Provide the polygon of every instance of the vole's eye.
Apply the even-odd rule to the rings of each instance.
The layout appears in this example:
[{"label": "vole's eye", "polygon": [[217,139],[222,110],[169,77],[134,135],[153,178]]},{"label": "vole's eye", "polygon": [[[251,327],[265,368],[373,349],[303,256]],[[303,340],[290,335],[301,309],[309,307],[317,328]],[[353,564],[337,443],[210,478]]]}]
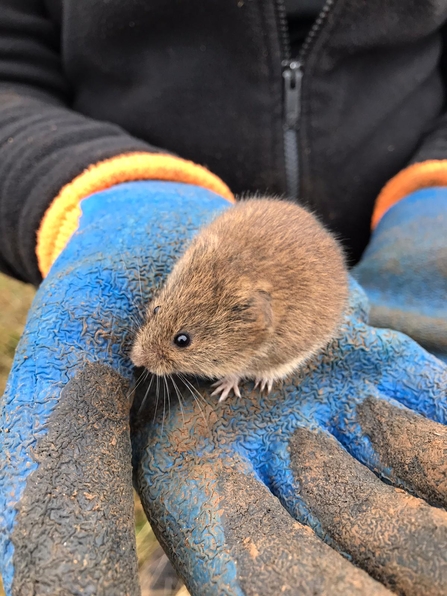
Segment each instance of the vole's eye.
[{"label": "vole's eye", "polygon": [[153,310],[153,314],[156,315],[158,312],[160,308],[160,306],[156,306]]},{"label": "vole's eye", "polygon": [[191,341],[191,338],[189,334],[185,332],[182,332],[177,334],[174,338],[174,342],[177,347],[184,348],[190,345]]}]

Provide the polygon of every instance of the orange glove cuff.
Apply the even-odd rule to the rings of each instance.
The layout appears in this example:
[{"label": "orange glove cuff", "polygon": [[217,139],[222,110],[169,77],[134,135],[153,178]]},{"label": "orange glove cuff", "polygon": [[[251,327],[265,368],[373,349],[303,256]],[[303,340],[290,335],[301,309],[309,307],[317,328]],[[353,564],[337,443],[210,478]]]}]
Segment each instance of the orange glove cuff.
[{"label": "orange glove cuff", "polygon": [[80,202],[92,194],[106,189],[120,183],[141,180],[159,180],[192,184],[206,188],[234,203],[235,198],[225,183],[205,168],[192,162],[166,154],[132,153],[117,156],[90,166],[73,180],[62,188],[45,213],[37,234],[36,252],[40,271],[43,277],[46,276],[52,264],[63,250],[71,236],[77,229],[81,213]]},{"label": "orange glove cuff", "polygon": [[438,186],[447,186],[447,160],[432,160],[414,164],[401,171],[386,184],[380,193],[376,201],[371,224],[372,230],[376,227],[382,217],[391,207],[409,194],[423,188]]}]

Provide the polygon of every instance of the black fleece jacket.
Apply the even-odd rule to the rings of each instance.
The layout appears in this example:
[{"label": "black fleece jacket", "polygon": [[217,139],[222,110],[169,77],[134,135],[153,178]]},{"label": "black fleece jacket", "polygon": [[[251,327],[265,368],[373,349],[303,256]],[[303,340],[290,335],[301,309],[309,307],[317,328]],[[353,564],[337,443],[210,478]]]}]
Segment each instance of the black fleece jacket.
[{"label": "black fleece jacket", "polygon": [[[359,257],[368,239],[370,218],[375,198],[385,182],[412,161],[447,158],[447,116],[444,112],[444,66],[442,58],[442,31],[447,15],[447,0],[329,0],[301,49],[299,70],[289,69],[290,52],[283,0],[0,0],[0,269],[36,284],[40,279],[35,256],[35,234],[44,211],[62,187],[91,164],[121,153],[137,150],[169,151],[207,166],[237,193],[256,191],[291,195],[314,208],[328,225],[342,236],[354,260]],[[301,89],[285,91],[284,82],[290,74],[298,83],[303,72]]]}]

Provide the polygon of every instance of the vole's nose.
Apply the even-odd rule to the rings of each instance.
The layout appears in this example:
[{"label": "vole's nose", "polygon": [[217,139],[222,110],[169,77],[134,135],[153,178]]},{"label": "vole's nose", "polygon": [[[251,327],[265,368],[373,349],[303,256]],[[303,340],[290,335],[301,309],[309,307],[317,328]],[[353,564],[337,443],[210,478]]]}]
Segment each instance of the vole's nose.
[{"label": "vole's nose", "polygon": [[167,356],[161,346],[148,344],[146,341],[139,340],[137,339],[131,350],[130,357],[134,365],[138,367],[144,367],[151,372],[161,376],[172,372],[168,364]]},{"label": "vole's nose", "polygon": [[147,365],[150,370],[156,375],[163,376],[172,372],[172,371],[166,356],[162,349],[155,349],[150,359],[151,360],[150,365]]}]

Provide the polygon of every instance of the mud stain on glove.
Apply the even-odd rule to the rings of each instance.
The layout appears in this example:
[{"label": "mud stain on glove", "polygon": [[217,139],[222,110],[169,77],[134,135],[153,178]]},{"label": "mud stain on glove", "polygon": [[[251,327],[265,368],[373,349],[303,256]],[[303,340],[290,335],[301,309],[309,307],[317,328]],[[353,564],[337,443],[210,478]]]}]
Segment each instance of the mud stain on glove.
[{"label": "mud stain on glove", "polygon": [[62,389],[60,400],[48,422],[46,435],[37,442],[33,455],[39,466],[28,478],[26,487],[18,507],[18,514],[12,537],[15,551],[13,561],[15,572],[12,591],[14,595],[79,594],[101,596],[135,596],[139,594],[135,545],[133,496],[131,480],[131,458],[128,417],[127,383],[113,369],[97,364],[89,364]]},{"label": "mud stain on glove", "polygon": [[385,401],[368,398],[358,408],[358,416],[360,424],[370,440],[384,467],[392,470],[392,481],[401,480],[418,495],[432,504],[447,507],[447,427],[425,418],[405,408],[397,408]]},{"label": "mud stain on glove", "polygon": [[447,583],[447,513],[381,481],[372,472],[349,455],[333,437],[324,432],[299,429],[293,435],[290,446],[293,473],[301,489],[301,495],[314,516],[318,518],[324,530],[344,552],[349,554],[354,562],[395,592],[407,596],[445,596]]},{"label": "mud stain on glove", "polygon": [[236,561],[239,581],[244,592],[248,596],[283,594],[287,596],[370,596],[391,596],[390,592],[362,571],[352,565],[318,538],[311,529],[295,521],[266,487],[253,477],[234,470],[223,474],[218,482],[223,499],[220,504],[223,514],[226,541]]}]

